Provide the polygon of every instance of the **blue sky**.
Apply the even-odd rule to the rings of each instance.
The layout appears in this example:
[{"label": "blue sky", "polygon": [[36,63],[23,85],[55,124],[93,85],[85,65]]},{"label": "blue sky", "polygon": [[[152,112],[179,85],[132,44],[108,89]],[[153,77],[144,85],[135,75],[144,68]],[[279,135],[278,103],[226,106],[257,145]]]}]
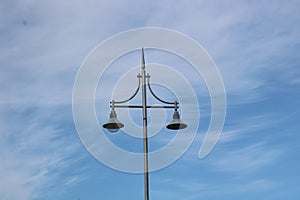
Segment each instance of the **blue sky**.
[{"label": "blue sky", "polygon": [[[143,198],[143,175],[119,172],[105,166],[91,156],[82,144],[77,134],[72,115],[72,91],[77,71],[84,59],[94,47],[112,35],[129,29],[152,26],[173,29],[189,35],[205,48],[217,65],[222,75],[227,94],[227,113],[225,125],[220,140],[211,153],[203,160],[198,159],[198,152],[209,122],[209,99],[201,78],[196,78],[190,83],[200,93],[196,95],[200,101],[201,121],[196,139],[186,153],[178,160],[168,167],[150,174],[150,199],[212,199],[264,199],[299,199],[300,162],[299,158],[300,140],[299,132],[300,62],[299,58],[300,42],[300,16],[299,12],[300,2],[296,0],[278,1],[183,1],[179,2],[169,1],[57,1],[12,0],[0,2],[0,133],[0,199],[9,200],[55,200],[77,199],[86,200],[101,199],[116,200],[121,198],[134,200]],[[107,108],[96,113],[106,121],[109,110],[107,101],[97,102]],[[146,55],[146,60],[159,63],[165,60],[151,52]],[[122,139],[122,134],[116,134],[108,137],[118,144]],[[162,139],[171,138],[170,134],[163,130],[159,135]],[[122,143],[122,148],[131,148],[131,143]],[[170,58],[169,65],[176,64]],[[141,59],[135,54],[131,58]],[[113,84],[113,78],[106,84]]]}]

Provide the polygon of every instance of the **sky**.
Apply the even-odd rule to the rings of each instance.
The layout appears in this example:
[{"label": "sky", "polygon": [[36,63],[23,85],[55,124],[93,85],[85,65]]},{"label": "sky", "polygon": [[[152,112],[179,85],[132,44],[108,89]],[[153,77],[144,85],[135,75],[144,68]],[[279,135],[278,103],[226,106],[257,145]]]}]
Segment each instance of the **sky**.
[{"label": "sky", "polygon": [[[210,101],[206,87],[201,77],[189,77],[193,72],[184,68],[185,62],[169,56],[164,52],[146,51],[146,61],[166,64],[174,67],[185,75],[196,92],[200,108],[200,120],[195,139],[187,151],[175,162],[163,169],[150,173],[150,199],[184,199],[189,200],[208,199],[212,200],[221,199],[234,200],[238,199],[279,200],[286,198],[292,200],[300,199],[299,181],[300,177],[300,143],[299,126],[300,112],[300,61],[299,57],[300,43],[300,1],[294,0],[278,1],[256,0],[226,1],[217,0],[207,1],[137,1],[133,0],[119,1],[79,1],[57,1],[12,0],[0,2],[0,175],[0,200],[85,200],[104,199],[108,200],[127,199],[135,200],[143,198],[143,174],[124,173],[108,167],[97,160],[89,153],[79,138],[73,118],[72,107],[72,94],[77,72],[89,52],[106,39],[120,32],[136,28],[151,27],[167,28],[184,33],[200,44],[212,58],[219,70],[225,86],[227,101],[226,119],[220,139],[210,154],[203,159],[198,159],[198,153],[210,120]],[[124,64],[123,71],[129,70],[140,64],[140,52],[134,52],[113,63],[105,78],[105,86],[113,87],[121,72],[115,74],[118,65]],[[141,153],[142,141],[135,138],[125,141],[121,131],[107,137],[122,148]],[[109,115],[109,99],[112,95],[98,92],[96,106],[99,119],[104,122]],[[158,138],[149,139],[150,151],[159,148],[175,137],[164,129],[159,132]],[[156,85],[155,89],[166,98],[172,94]],[[140,124],[138,111],[130,113],[135,121]],[[134,88],[130,82],[125,88]],[[158,72],[153,74],[164,78]],[[166,112],[170,120],[171,112]]]}]

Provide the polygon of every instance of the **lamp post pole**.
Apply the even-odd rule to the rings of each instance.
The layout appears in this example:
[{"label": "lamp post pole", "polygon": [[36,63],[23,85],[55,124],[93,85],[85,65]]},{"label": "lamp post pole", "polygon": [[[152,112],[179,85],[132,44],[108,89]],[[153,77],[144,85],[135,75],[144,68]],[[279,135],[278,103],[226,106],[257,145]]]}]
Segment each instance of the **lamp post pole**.
[{"label": "lamp post pole", "polygon": [[[114,108],[142,108],[143,116],[143,139],[144,161],[144,199],[149,200],[149,177],[148,156],[148,144],[147,121],[147,108],[174,108],[173,120],[165,127],[172,130],[177,130],[186,128],[188,126],[180,120],[180,116],[177,110],[178,110],[179,106],[177,101],[171,102],[165,101],[161,99],[155,94],[151,88],[150,83],[150,75],[146,74],[146,70],[144,54],[144,49],[142,49],[142,59],[141,74],[142,75],[138,74],[138,87],[134,94],[129,98],[125,100],[121,101],[116,101],[112,100],[110,103],[110,107],[112,108],[108,122],[102,126],[107,129],[111,132],[117,132],[119,129],[124,127],[124,124],[117,119],[117,115]],[[134,98],[137,94],[140,88],[140,79],[142,79],[142,105],[119,105],[129,101]],[[165,106],[161,105],[161,106],[156,105],[148,106],[147,104],[146,85],[153,97],[159,101],[165,104],[169,104],[169,106]],[[146,81],[147,78],[147,83]]]},{"label": "lamp post pole", "polygon": [[148,160],[148,143],[147,124],[147,107],[146,88],[146,75],[145,64],[144,53],[144,49],[142,49],[142,98],[143,116],[143,138],[144,156],[144,187],[145,195],[144,193],[145,200],[149,200],[149,179]]}]

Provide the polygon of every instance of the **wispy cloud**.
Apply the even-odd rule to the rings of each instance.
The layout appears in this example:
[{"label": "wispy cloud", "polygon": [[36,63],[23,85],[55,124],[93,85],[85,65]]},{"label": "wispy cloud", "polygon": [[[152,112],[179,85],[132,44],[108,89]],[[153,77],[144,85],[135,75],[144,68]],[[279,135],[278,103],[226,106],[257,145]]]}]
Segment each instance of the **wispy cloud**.
[{"label": "wispy cloud", "polygon": [[[297,25],[300,17],[298,13],[299,1],[245,1],[224,2],[219,0],[206,2],[181,1],[175,4],[167,1],[139,2],[133,0],[125,1],[72,1],[74,2],[18,0],[16,1],[0,1],[0,38],[1,42],[0,75],[0,115],[0,153],[2,161],[0,165],[0,196],[5,199],[16,200],[27,200],[45,194],[50,187],[57,183],[69,187],[85,179],[80,175],[70,172],[69,167],[83,158],[77,154],[83,147],[70,134],[74,131],[70,106],[73,82],[78,68],[83,59],[94,46],[113,34],[132,28],[147,26],[160,26],[174,29],[187,34],[203,45],[215,61],[222,74],[228,95],[229,108],[242,108],[247,104],[273,98],[260,89],[267,86],[272,91],[278,91],[278,85],[284,84],[282,90],[290,92],[292,87],[299,87],[299,69],[298,54],[300,29]],[[220,141],[223,151],[222,158],[208,162],[212,169],[222,173],[255,172],[274,162],[283,153],[265,141],[257,142],[257,138],[250,137],[256,142],[243,140],[245,135],[249,136],[253,132],[263,131],[282,119],[282,113],[250,116],[239,109],[237,113],[231,113]],[[241,191],[273,188],[277,184],[262,178],[254,178],[242,184],[232,184],[225,188],[231,193],[234,187]],[[212,186],[189,180],[184,191],[189,192],[198,190],[209,191]],[[199,77],[191,77],[192,83],[200,94],[206,97],[208,93],[202,94],[204,86]],[[246,143],[236,148],[228,147],[238,141]],[[173,59],[168,65],[181,67]],[[151,59],[152,54],[148,54],[150,62],[159,62],[160,60]],[[184,188],[184,184],[174,186],[177,190]],[[113,79],[107,78],[109,85]],[[208,105],[207,101],[200,103]]]},{"label": "wispy cloud", "polygon": [[[21,199],[26,200],[42,196],[49,192],[47,189],[52,188],[57,184],[59,185],[65,179],[70,179],[67,177],[61,177],[62,173],[83,158],[79,150],[80,144],[69,141],[72,137],[70,130],[63,128],[59,128],[54,124],[45,123],[44,119],[45,115],[33,109],[33,110],[25,112],[14,110],[19,115],[9,119],[3,119],[3,115],[1,122],[1,130],[0,141],[1,147],[0,151],[2,162],[0,166],[0,172],[1,176],[0,185],[1,186],[0,195],[6,199]],[[13,112],[12,108],[7,110],[3,108],[1,113],[5,112]],[[76,174],[80,169],[72,171]],[[71,183],[70,180],[65,181]],[[48,113],[46,118],[48,118]]]},{"label": "wispy cloud", "polygon": [[[297,82],[297,76],[290,76],[290,71],[295,71],[295,67],[289,63],[276,63],[276,60],[290,60],[292,55],[295,59],[297,45],[299,42],[299,28],[293,25],[299,21],[299,16],[295,10],[297,2],[293,1],[285,2],[276,1],[271,3],[266,1],[260,3],[248,1],[238,1],[230,2],[216,1],[191,3],[187,1],[172,6],[167,2],[163,2],[159,3],[158,9],[149,20],[148,24],[152,25],[158,22],[163,25],[187,33],[201,43],[208,51],[216,62],[221,71],[225,84],[228,95],[231,94],[229,104],[233,103],[238,104],[244,102],[248,103],[260,101],[266,98],[258,88],[268,83],[264,76],[267,71],[273,77],[279,76],[282,82]],[[287,53],[283,53],[282,49],[285,49]]]},{"label": "wispy cloud", "polygon": [[245,172],[250,173],[275,161],[282,152],[275,148],[270,148],[266,146],[266,145],[262,143],[257,143],[259,144],[254,144],[237,149],[233,150],[229,150],[216,160],[212,163],[215,169],[219,171],[236,172]]},{"label": "wispy cloud", "polygon": [[[217,198],[224,197],[224,195],[232,195],[232,197],[237,196],[243,195],[248,195],[253,192],[258,193],[276,191],[281,184],[277,182],[264,179],[255,179],[243,180],[237,181],[233,179],[229,179],[225,181],[211,184],[209,180],[204,183],[202,183],[199,181],[184,180],[177,177],[177,178],[164,179],[160,180],[161,184],[159,184],[166,187],[160,188],[153,188],[152,193],[153,196],[159,198],[157,197],[164,196],[170,198],[184,198],[190,200],[195,200],[201,198]],[[174,189],[176,192],[177,190],[181,191],[178,197],[178,193],[174,193]],[[243,182],[243,184],[240,183]]]}]

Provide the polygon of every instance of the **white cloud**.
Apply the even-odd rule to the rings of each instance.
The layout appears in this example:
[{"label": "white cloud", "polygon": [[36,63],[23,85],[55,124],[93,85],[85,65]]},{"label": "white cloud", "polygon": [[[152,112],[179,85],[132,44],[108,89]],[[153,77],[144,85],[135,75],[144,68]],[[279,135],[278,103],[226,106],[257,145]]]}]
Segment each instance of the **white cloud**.
[{"label": "white cloud", "polygon": [[[236,195],[243,195],[248,194],[253,192],[257,193],[264,192],[270,192],[276,190],[281,184],[277,182],[264,179],[259,179],[251,178],[247,180],[237,180],[233,178],[230,178],[225,181],[221,182],[213,182],[210,180],[206,180],[205,183],[198,180],[193,180],[182,178],[177,176],[170,178],[161,178],[160,180],[156,180],[160,182],[159,187],[152,186],[152,196],[156,197],[160,197],[162,196],[170,198],[180,198],[189,199],[193,200],[201,198],[216,198],[228,196],[232,198]],[[181,192],[174,192],[175,190]]]},{"label": "white cloud", "polygon": [[[17,200],[27,200],[42,196],[49,192],[48,189],[60,184],[68,176],[60,177],[63,172],[83,158],[79,150],[80,144],[73,141],[68,141],[70,136],[66,135],[66,130],[61,130],[57,128],[53,124],[43,125],[43,115],[37,114],[32,111],[32,113],[22,114],[20,118],[16,117],[12,119],[3,119],[2,115],[1,126],[0,144],[1,146],[0,153],[2,161],[0,167],[0,188],[0,196],[5,199]],[[76,174],[80,168],[71,172]],[[80,177],[75,181],[80,181],[84,177]],[[10,108],[9,112],[13,112]]]},{"label": "white cloud", "polygon": [[[266,71],[265,61],[280,55],[281,49],[297,43],[299,30],[295,27],[290,25],[298,19],[294,12],[294,7],[277,3],[261,3],[257,5],[247,2],[225,3],[221,1],[203,2],[179,2],[175,5],[168,2],[155,2],[151,4],[131,2],[135,5],[146,9],[133,8],[121,1],[112,4],[106,1],[93,2],[89,1],[84,4],[80,1],[76,1],[71,4],[55,1],[39,3],[30,0],[16,3],[3,3],[5,8],[2,14],[3,18],[8,19],[1,22],[2,27],[8,34],[1,37],[5,37],[9,35],[10,39],[4,38],[1,51],[2,57],[2,65],[11,66],[0,74],[5,74],[6,78],[1,78],[2,84],[7,85],[2,102],[15,102],[19,99],[35,103],[58,102],[65,103],[70,102],[71,87],[75,73],[83,59],[93,47],[107,37],[120,31],[138,26],[134,18],[134,13],[143,14],[135,17],[144,25],[155,26],[163,26],[181,31],[191,36],[204,46],[213,57],[221,71],[227,91],[233,99],[233,103],[258,101],[264,98],[256,89],[265,84],[264,77],[260,76]],[[287,77],[282,80],[297,83],[297,76],[289,75],[292,70],[289,66],[283,73],[281,77]],[[124,19],[128,21],[125,29],[119,29],[115,26],[120,24]],[[71,73],[73,78],[65,79],[66,75]],[[26,25],[22,24],[23,19],[27,20]],[[22,78],[16,80],[16,74]],[[47,93],[41,91],[47,88]],[[276,28],[275,34],[272,27]],[[13,11],[9,14],[7,10]],[[129,16],[127,19],[122,16]],[[128,13],[128,9],[133,11]]]},{"label": "white cloud", "polygon": [[[223,76],[227,91],[233,97],[228,104],[238,105],[245,103],[260,101],[266,97],[258,89],[267,83],[265,76],[266,72],[271,77],[282,82],[287,82],[293,86],[299,84],[299,65],[290,61],[277,64],[275,58],[290,59],[287,55],[298,58],[295,50],[299,40],[298,14],[299,1],[284,1],[263,2],[241,1],[230,2],[220,1],[201,2],[183,1],[174,3],[169,1],[156,1],[149,3],[134,1],[74,1],[70,2],[60,1],[26,1],[1,1],[0,12],[0,48],[1,58],[0,81],[1,111],[5,108],[18,108],[30,107],[49,108],[46,112],[62,105],[70,105],[73,82],[75,78],[76,71],[84,58],[93,47],[111,35],[132,28],[146,26],[161,26],[181,31],[191,36],[206,48],[216,62]],[[15,110],[9,110],[9,114],[1,112],[1,147],[0,152],[2,160],[0,167],[0,196],[5,199],[25,200],[30,199],[56,181],[60,174],[54,170],[67,167],[78,160],[71,155],[79,149],[64,140],[58,140],[63,130],[37,119],[28,123],[19,123],[27,114],[20,117],[14,116]],[[238,150],[230,150],[218,161],[212,164],[220,171],[233,172],[254,170],[273,162],[281,152],[267,147],[263,143],[246,146]],[[242,124],[225,133],[221,140],[226,143],[235,141],[238,135],[253,128],[257,130],[268,125],[264,115],[251,124]],[[75,175],[70,177],[63,177],[63,184],[72,185],[82,179]],[[268,184],[268,180],[261,179],[248,183],[249,188],[257,185],[263,187]],[[43,119],[51,119],[50,115]],[[199,79],[195,78],[196,85]],[[7,125],[7,121],[13,122]]]},{"label": "white cloud", "polygon": [[260,143],[253,144],[234,150],[228,150],[220,157],[212,163],[215,169],[219,171],[232,172],[238,172],[251,173],[263,167],[268,164],[270,164],[275,161],[282,152],[278,149],[267,147],[266,144]]},{"label": "white cloud", "polygon": [[[299,21],[299,17],[295,8],[296,1],[287,1],[283,3],[281,1],[265,2],[238,1],[230,2],[219,1],[201,2],[192,3],[188,1],[180,2],[171,5],[169,1],[159,3],[156,11],[149,20],[148,24],[152,25],[157,24],[178,30],[189,35],[194,38],[208,50],[208,52],[216,62],[221,71],[225,84],[227,92],[235,99],[235,103],[242,102],[247,103],[264,99],[264,96],[259,94],[258,88],[266,84],[265,73],[270,73],[283,76],[295,67],[288,64],[278,65],[273,68],[272,60],[279,58],[283,58],[290,59],[287,53],[282,53],[283,49],[293,55],[299,41],[299,28],[293,25]],[[284,82],[295,82],[298,76],[287,76],[287,79],[280,79]],[[275,68],[279,68],[279,71],[274,71]]]}]

